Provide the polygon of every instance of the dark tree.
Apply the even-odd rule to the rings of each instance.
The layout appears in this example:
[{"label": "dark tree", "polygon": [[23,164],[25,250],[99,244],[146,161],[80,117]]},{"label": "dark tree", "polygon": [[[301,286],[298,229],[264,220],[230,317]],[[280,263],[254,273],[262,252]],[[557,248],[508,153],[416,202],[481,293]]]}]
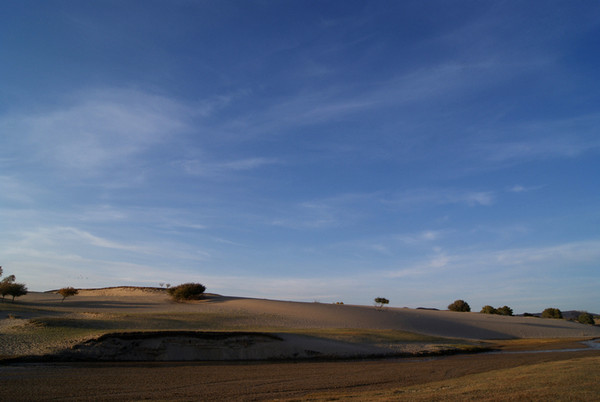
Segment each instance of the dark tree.
[{"label": "dark tree", "polygon": [[13,304],[14,302],[15,297],[19,297],[27,294],[29,292],[24,284],[16,283],[12,283],[8,285],[8,290],[7,295],[12,296],[12,300]]},{"label": "dark tree", "polygon": [[448,306],[448,309],[452,311],[463,312],[470,312],[471,310],[469,304],[463,300],[458,299],[460,300],[455,300],[453,303]]},{"label": "dark tree", "polygon": [[385,298],[381,297],[378,297],[374,299],[374,301],[377,305],[377,307],[381,309],[384,305],[389,304],[389,300]]}]

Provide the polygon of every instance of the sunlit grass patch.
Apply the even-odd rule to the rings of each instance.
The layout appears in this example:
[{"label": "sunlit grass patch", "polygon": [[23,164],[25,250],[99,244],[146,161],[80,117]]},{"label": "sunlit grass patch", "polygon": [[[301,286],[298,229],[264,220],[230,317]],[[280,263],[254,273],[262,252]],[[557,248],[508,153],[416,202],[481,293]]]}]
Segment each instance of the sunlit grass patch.
[{"label": "sunlit grass patch", "polygon": [[574,349],[579,348],[586,348],[581,342],[590,338],[529,338],[527,339],[516,339],[492,341],[486,341],[485,344],[494,349],[506,351],[521,351],[544,350]]}]

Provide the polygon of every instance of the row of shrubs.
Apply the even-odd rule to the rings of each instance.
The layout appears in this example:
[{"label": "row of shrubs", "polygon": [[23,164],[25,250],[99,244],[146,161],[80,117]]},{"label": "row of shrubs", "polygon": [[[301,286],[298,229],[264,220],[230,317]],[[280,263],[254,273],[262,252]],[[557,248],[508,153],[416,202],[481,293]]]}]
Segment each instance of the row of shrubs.
[{"label": "row of shrubs", "polygon": [[479,313],[490,314],[505,315],[509,316],[513,316],[513,309],[507,306],[506,305],[501,307],[495,308],[493,306],[487,305],[482,308],[481,312]]},{"label": "row of shrubs", "polygon": [[[512,316],[514,311],[510,307],[506,306],[495,308],[489,305],[485,305],[481,310],[480,313],[489,314],[494,314]],[[470,312],[471,309],[468,303],[459,299],[448,306],[448,309],[452,311],[465,312]],[[547,308],[542,312],[541,317],[543,318],[562,319],[563,317],[561,310],[557,308]],[[576,321],[580,322],[580,323],[593,325],[595,324],[594,315],[584,312],[577,317]],[[524,316],[535,316],[525,312]]]}]

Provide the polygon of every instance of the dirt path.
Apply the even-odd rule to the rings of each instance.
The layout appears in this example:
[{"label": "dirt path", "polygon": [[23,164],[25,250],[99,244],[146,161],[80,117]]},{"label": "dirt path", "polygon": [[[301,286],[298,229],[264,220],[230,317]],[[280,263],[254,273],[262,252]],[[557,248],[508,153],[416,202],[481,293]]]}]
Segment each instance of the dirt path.
[{"label": "dirt path", "polygon": [[250,400],[301,399],[308,394],[325,392],[333,394],[351,392],[380,391],[464,376],[472,374],[545,362],[565,360],[586,356],[600,356],[600,351],[558,352],[531,354],[481,355],[455,356],[433,359],[407,359],[331,362],[271,363],[97,363],[59,364],[28,364],[0,366],[0,400],[22,401],[37,400],[140,400],[145,399],[178,401],[215,400]]}]

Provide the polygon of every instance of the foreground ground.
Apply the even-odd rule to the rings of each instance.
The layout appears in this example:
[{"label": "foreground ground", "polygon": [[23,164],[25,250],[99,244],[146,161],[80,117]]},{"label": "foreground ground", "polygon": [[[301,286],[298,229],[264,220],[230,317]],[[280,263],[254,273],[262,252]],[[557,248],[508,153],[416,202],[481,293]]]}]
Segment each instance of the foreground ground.
[{"label": "foreground ground", "polygon": [[[31,293],[15,303],[0,303],[0,400],[299,400],[442,400],[600,400],[597,384],[600,379],[600,350],[586,349],[579,341],[600,337],[600,328],[559,320],[494,316],[472,313],[388,308],[381,311],[373,307],[290,302],[224,297],[210,294],[204,301],[183,304],[171,302],[164,291],[118,288],[86,291],[62,303],[60,296],[50,293]],[[236,347],[243,351],[259,344],[253,356],[268,358],[275,352],[289,358],[291,352],[307,352],[299,356],[329,358],[325,361],[165,362],[41,362],[44,355],[56,356],[76,345],[87,345],[103,334],[137,332],[146,336],[149,331],[178,332],[201,331],[212,336],[217,330],[227,336],[208,346],[220,358]],[[498,349],[503,353],[417,358],[367,359],[373,352],[418,354],[440,351],[468,351],[483,347]],[[139,338],[125,344],[109,337],[109,344],[93,350],[113,356],[122,355],[112,345],[133,350],[139,349]],[[188,356],[187,349],[179,349],[173,354],[159,352],[163,359],[181,360]],[[17,356],[36,356],[37,363],[14,362]],[[236,343],[231,343],[231,332],[237,334]],[[575,348],[579,351],[546,351]],[[350,361],[332,359],[353,357]],[[251,338],[240,340],[241,333]],[[139,360],[149,359],[143,353]]]},{"label": "foreground ground", "polygon": [[0,366],[0,400],[24,401],[37,400],[156,400],[183,401],[208,400],[453,400],[520,400],[587,401],[600,400],[598,385],[600,378],[600,351],[580,352],[526,353],[520,354],[451,356],[432,359],[390,359],[370,361],[272,363],[95,363],[19,365]]}]

